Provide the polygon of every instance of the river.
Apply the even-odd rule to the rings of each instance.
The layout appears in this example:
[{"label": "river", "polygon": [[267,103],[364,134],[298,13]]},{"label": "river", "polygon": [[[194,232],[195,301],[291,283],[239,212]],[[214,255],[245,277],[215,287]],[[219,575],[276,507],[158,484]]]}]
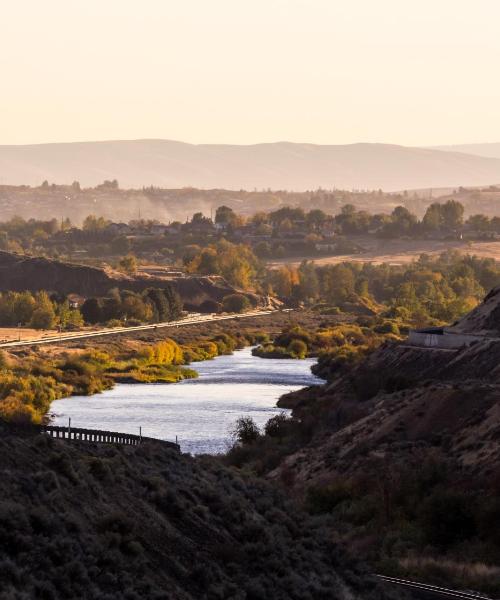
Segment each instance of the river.
[{"label": "river", "polygon": [[199,378],[174,384],[118,384],[111,390],[92,396],[75,396],[55,401],[51,404],[52,424],[66,425],[71,417],[72,426],[77,427],[133,433],[138,433],[141,426],[143,436],[172,440],[177,437],[183,451],[194,454],[207,453],[214,454],[227,451],[230,443],[230,431],[237,419],[242,416],[251,416],[259,427],[263,427],[267,420],[283,411],[275,406],[281,394],[323,382],[309,371],[314,359],[295,360],[289,359],[263,359],[252,356],[250,347],[228,356],[221,356],[209,361],[198,362],[191,365],[199,374]]}]

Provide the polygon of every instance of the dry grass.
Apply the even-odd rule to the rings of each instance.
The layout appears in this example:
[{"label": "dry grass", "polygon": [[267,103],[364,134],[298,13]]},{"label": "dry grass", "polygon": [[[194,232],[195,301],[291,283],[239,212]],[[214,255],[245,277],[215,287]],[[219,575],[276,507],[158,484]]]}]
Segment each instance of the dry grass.
[{"label": "dry grass", "polygon": [[58,335],[57,330],[44,330],[44,331],[28,328],[6,327],[4,328],[0,328],[0,342],[15,341],[19,339],[24,340],[39,339],[51,336]]},{"label": "dry grass", "polygon": [[490,565],[483,562],[461,562],[448,559],[442,559],[431,557],[402,558],[399,563],[405,572],[419,577],[427,582],[434,581],[445,585],[464,589],[482,590],[492,592],[500,591],[500,566]]},{"label": "dry grass", "polygon": [[480,241],[474,242],[452,241],[420,240],[384,240],[371,237],[358,236],[351,239],[367,250],[361,253],[320,257],[303,257],[274,260],[268,263],[268,267],[275,268],[283,264],[298,265],[305,258],[313,260],[317,265],[337,264],[345,261],[366,262],[377,264],[387,263],[400,265],[407,264],[417,259],[423,253],[431,255],[437,255],[448,250],[456,250],[463,254],[472,254],[482,258],[492,258],[500,261],[500,241]]}]

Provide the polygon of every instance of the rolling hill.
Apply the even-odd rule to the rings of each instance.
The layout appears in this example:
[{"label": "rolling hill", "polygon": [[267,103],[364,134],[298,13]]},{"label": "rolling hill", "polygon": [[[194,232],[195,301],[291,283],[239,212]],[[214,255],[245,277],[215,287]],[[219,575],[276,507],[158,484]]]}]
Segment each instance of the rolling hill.
[{"label": "rolling hill", "polygon": [[490,158],[457,152],[383,144],[325,145],[300,144],[284,142],[243,146],[231,145],[195,145],[168,140],[116,141],[63,143],[20,146],[0,146],[0,183],[16,185],[39,185],[44,179],[58,183],[70,183],[77,179],[83,186],[93,186],[107,179],[118,179],[122,187],[138,187],[151,185],[173,188],[185,187],[241,189],[284,189],[300,191],[310,189],[324,188],[400,190],[404,189],[493,184],[500,183],[500,158]]},{"label": "rolling hill", "polygon": [[475,144],[466,144],[442,146],[434,148],[448,152],[459,152],[482,157],[496,158],[500,160],[500,143],[477,143]]}]

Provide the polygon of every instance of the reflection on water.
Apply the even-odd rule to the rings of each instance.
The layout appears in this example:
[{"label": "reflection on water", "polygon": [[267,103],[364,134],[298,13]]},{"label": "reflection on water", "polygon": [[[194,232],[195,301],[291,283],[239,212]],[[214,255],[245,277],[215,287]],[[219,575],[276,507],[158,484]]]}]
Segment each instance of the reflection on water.
[{"label": "reflection on water", "polygon": [[251,416],[259,426],[263,426],[268,419],[282,411],[275,406],[280,395],[308,385],[322,383],[309,371],[314,359],[298,360],[269,360],[252,357],[250,347],[229,356],[222,356],[210,361],[199,362],[192,365],[199,373],[199,379],[183,381],[177,384],[119,384],[114,389],[91,397],[77,396],[52,402],[53,424],[66,424],[70,416],[73,426],[131,433],[138,433],[140,425],[144,436],[173,440],[177,435],[183,451],[195,454],[204,453],[217,453],[226,451],[229,443],[229,432],[239,416]]}]

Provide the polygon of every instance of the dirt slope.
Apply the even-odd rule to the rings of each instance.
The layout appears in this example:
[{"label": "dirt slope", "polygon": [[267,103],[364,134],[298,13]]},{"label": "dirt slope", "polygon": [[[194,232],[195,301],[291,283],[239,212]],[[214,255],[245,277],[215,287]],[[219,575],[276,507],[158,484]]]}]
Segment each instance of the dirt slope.
[{"label": "dirt slope", "polygon": [[[235,288],[231,286],[221,277],[195,277],[171,279],[146,275],[129,276],[113,270],[75,264],[39,257],[33,257],[0,251],[0,291],[49,290],[63,294],[76,293],[83,296],[106,295],[112,287],[140,291],[150,287],[164,287],[170,284],[176,289],[185,303],[195,306],[208,299],[220,302],[224,296],[236,292]],[[262,300],[257,296],[249,294],[258,303]]]},{"label": "dirt slope", "polygon": [[357,368],[337,378],[320,388],[293,393],[280,399],[280,406],[293,408],[295,416],[314,422],[315,433],[311,444],[286,460],[286,467],[295,470],[298,480],[320,479],[338,472],[355,472],[358,468],[366,469],[371,460],[418,462],[424,452],[438,453],[452,464],[454,471],[487,480],[491,474],[500,470],[500,288],[489,293],[484,302],[450,329],[454,331],[491,335],[468,346],[452,350],[414,347],[404,343],[387,343],[372,354]]}]

